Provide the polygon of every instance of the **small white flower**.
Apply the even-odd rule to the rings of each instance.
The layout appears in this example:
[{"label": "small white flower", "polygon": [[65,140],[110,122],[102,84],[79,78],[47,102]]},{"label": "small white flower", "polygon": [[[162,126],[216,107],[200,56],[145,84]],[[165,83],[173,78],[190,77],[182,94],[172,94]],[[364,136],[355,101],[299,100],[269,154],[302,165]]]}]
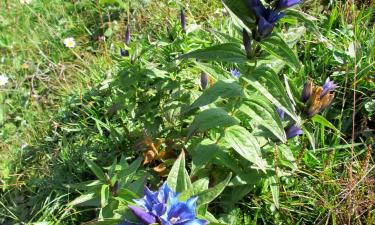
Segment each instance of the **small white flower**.
[{"label": "small white flower", "polygon": [[9,79],[8,77],[2,74],[1,76],[0,74],[0,86],[3,86],[7,84]]},{"label": "small white flower", "polygon": [[65,46],[69,48],[74,48],[76,46],[76,42],[75,42],[74,38],[70,37],[69,38],[65,38],[64,41],[63,40]]},{"label": "small white flower", "polygon": [[31,2],[31,0],[20,0],[20,3],[23,4],[30,4]]}]

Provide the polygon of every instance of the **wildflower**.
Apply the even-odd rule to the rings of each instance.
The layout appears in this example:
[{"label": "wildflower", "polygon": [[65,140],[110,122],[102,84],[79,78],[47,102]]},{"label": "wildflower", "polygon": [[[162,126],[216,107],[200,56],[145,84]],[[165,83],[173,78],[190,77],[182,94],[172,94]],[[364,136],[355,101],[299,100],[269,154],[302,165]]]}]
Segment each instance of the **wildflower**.
[{"label": "wildflower", "polygon": [[9,79],[8,77],[3,74],[1,75],[0,76],[0,87],[3,86],[4,86],[8,83]]},{"label": "wildflower", "polygon": [[188,199],[186,202],[180,201],[179,202],[178,197],[170,197],[170,205],[166,213],[161,218],[162,225],[203,225],[207,224],[207,221],[201,219],[197,219],[195,218],[195,214],[196,202],[198,198],[196,197]]},{"label": "wildflower", "polygon": [[303,134],[303,131],[294,124],[286,128],[285,129],[286,135],[288,140],[289,139],[299,135]]},{"label": "wildflower", "polygon": [[120,55],[123,57],[129,56],[129,51],[127,50],[122,49],[124,48],[120,48]]},{"label": "wildflower", "polygon": [[309,78],[307,82],[304,85],[304,87],[302,91],[301,98],[302,102],[307,102],[311,95],[313,90],[313,83],[311,79]]},{"label": "wildflower", "polygon": [[300,0],[279,0],[277,5],[276,7],[276,11],[280,11],[293,6],[300,3],[302,1]]},{"label": "wildflower", "polygon": [[335,82],[331,81],[330,80],[329,76],[326,80],[325,84],[323,85],[323,89],[320,97],[322,98],[323,97],[329,92],[334,91],[336,89],[337,85],[333,83]]},{"label": "wildflower", "polygon": [[120,225],[132,225],[151,224],[155,223],[163,225],[203,225],[207,224],[207,221],[195,218],[196,216],[195,211],[197,198],[191,198],[184,202],[178,200],[178,194],[174,193],[165,182],[159,189],[158,191],[154,192],[150,191],[146,186],[144,190],[145,196],[141,199],[134,200],[139,207],[133,206],[127,206],[130,210],[141,222],[141,224],[131,222],[127,220],[123,221]]},{"label": "wildflower", "polygon": [[251,56],[252,49],[251,46],[251,42],[250,37],[248,33],[244,27],[243,29],[243,33],[242,31],[243,37],[243,45],[244,45],[247,56],[249,59]]},{"label": "wildflower", "polygon": [[128,46],[130,42],[130,28],[128,25],[125,32],[125,42],[126,46]]},{"label": "wildflower", "polygon": [[240,73],[237,69],[233,69],[230,71],[232,76],[236,78],[239,78],[240,77]]},{"label": "wildflower", "polygon": [[271,7],[266,8],[260,0],[249,0],[248,5],[255,15],[256,19],[256,27],[253,31],[253,38],[259,41],[269,36],[271,33],[275,25],[285,14],[279,11],[287,8],[299,3],[301,0],[280,0],[277,5],[276,9],[269,8]]},{"label": "wildflower", "polygon": [[76,42],[75,42],[74,38],[70,37],[69,38],[65,38],[63,42],[66,47],[70,48],[74,48],[76,46]]},{"label": "wildflower", "polygon": [[186,33],[186,18],[185,14],[184,9],[181,9],[180,14],[180,19],[183,32]]},{"label": "wildflower", "polygon": [[200,77],[200,81],[202,90],[203,90],[207,87],[208,83],[208,74],[204,72],[202,72]]},{"label": "wildflower", "polygon": [[308,96],[307,106],[308,106],[307,110],[308,116],[312,116],[320,112],[330,105],[334,97],[334,92],[332,92],[336,89],[337,85],[332,82],[328,77],[323,87],[317,86],[314,87],[311,83],[312,87],[312,90],[310,96]]},{"label": "wildflower", "polygon": [[284,119],[285,115],[285,113],[281,108],[277,108],[276,110],[279,115],[280,118],[283,119]]},{"label": "wildflower", "polygon": [[257,25],[255,29],[253,31],[253,38],[259,41],[269,36],[271,33],[274,27],[276,22],[280,20],[284,15],[283,13],[279,13],[275,11],[270,8],[266,8],[261,2],[260,0],[249,0],[248,2],[251,10],[252,10],[255,15],[256,19],[256,23]]},{"label": "wildflower", "polygon": [[31,0],[20,0],[20,3],[25,5],[26,3],[27,5],[31,3]]},{"label": "wildflower", "polygon": [[169,187],[167,183],[164,183],[159,189],[159,191],[155,192],[150,191],[146,186],[144,190],[145,196],[141,199],[134,200],[135,203],[140,206],[148,213],[149,213],[154,216],[158,217],[164,214],[168,197],[170,194],[174,196],[176,196],[176,195]]}]

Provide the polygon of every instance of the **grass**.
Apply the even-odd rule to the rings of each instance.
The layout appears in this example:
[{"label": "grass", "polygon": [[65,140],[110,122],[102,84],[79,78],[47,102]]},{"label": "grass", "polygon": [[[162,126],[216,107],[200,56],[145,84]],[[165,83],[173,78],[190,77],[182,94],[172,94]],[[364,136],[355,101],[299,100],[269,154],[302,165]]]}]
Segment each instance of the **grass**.
[{"label": "grass", "polygon": [[[142,1],[128,5],[98,4],[94,1],[80,1],[74,2],[54,0],[50,1],[34,1],[29,5],[22,5],[17,1],[5,1],[0,8],[0,72],[10,77],[10,83],[0,90],[0,102],[4,117],[0,121],[0,184],[2,189],[0,200],[0,224],[11,224],[48,221],[52,223],[75,224],[91,220],[96,217],[96,210],[72,209],[65,205],[77,195],[75,190],[67,189],[65,185],[85,181],[94,177],[82,159],[84,155],[95,159],[102,166],[109,166],[121,154],[132,156],[143,135],[142,125],[138,125],[128,133],[128,115],[108,116],[108,112],[115,104],[122,93],[111,85],[111,81],[128,62],[118,61],[118,53],[123,41],[125,26],[130,24],[132,32],[132,49],[143,49],[151,62],[166,64],[181,49],[186,51],[212,43],[213,37],[182,41],[178,39],[178,13],[181,6],[185,6],[190,24],[195,21],[207,30],[218,30],[239,37],[235,30],[227,27],[230,22],[229,16],[220,14],[222,7],[220,1],[208,1],[192,0],[187,3],[165,1],[161,2]],[[315,149],[310,148],[306,138],[291,146],[298,163],[298,169],[295,175],[281,180],[280,209],[275,210],[270,192],[258,188],[250,191],[233,212],[228,212],[228,217],[238,217],[237,224],[279,223],[290,224],[343,224],[348,222],[354,224],[371,224],[375,221],[374,204],[374,172],[373,147],[374,125],[372,111],[365,106],[373,102],[375,86],[373,73],[375,65],[373,7],[357,4],[355,11],[349,4],[339,1],[325,5],[312,1],[305,1],[304,10],[317,18],[315,32],[312,26],[297,46],[300,60],[304,66],[302,71],[297,74],[288,69],[282,72],[288,75],[294,90],[302,86],[307,76],[312,77],[316,84],[321,84],[329,75],[340,87],[333,104],[323,115],[331,124],[317,121],[309,125],[315,144]],[[147,51],[156,40],[167,40],[171,35],[175,39],[169,50],[161,48],[155,52]],[[74,37],[77,42],[77,48],[69,49],[62,44],[65,37]],[[142,121],[149,132],[153,121]],[[155,93],[145,93],[145,97],[152,99]],[[355,123],[353,141],[352,136],[353,114]]]}]

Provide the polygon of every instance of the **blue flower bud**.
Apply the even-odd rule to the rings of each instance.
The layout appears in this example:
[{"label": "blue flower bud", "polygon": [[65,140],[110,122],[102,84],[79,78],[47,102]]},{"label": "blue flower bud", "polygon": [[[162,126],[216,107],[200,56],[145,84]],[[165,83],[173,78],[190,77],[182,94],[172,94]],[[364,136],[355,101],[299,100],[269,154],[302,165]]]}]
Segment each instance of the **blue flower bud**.
[{"label": "blue flower bud", "polygon": [[125,42],[126,46],[128,46],[130,42],[130,37],[131,39],[130,34],[130,28],[128,25],[125,32]]},{"label": "blue flower bud", "polygon": [[182,29],[185,34],[186,32],[186,18],[185,13],[183,9],[181,9],[180,13],[180,17]]},{"label": "blue flower bud", "polygon": [[232,69],[231,71],[231,75],[236,78],[239,78],[240,76],[240,72],[236,69]]},{"label": "blue flower bud", "polygon": [[331,82],[329,76],[326,80],[325,84],[323,86],[323,90],[320,96],[320,98],[322,98],[328,93],[335,90],[337,86],[332,80]]},{"label": "blue flower bud", "polygon": [[250,58],[252,54],[252,50],[250,37],[248,33],[244,27],[243,29],[243,33],[242,31],[243,37],[243,44],[245,48],[245,52],[246,52],[248,58]]}]

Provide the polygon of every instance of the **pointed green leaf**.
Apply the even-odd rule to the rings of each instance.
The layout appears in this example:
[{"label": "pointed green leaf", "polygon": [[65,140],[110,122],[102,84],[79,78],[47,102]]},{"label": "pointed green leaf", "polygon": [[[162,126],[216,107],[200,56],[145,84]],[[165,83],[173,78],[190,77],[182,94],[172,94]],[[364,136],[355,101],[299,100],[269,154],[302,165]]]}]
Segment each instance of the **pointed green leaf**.
[{"label": "pointed green leaf", "polygon": [[258,97],[253,96],[253,97],[248,98],[248,100],[242,104],[239,110],[247,115],[251,118],[260,126],[264,127],[275,135],[278,139],[284,143],[287,141],[283,126],[279,116],[275,110],[270,104],[267,99],[257,96]]},{"label": "pointed green leaf", "polygon": [[209,104],[214,102],[220,97],[224,99],[226,98],[243,97],[244,93],[242,88],[238,83],[238,82],[231,80],[219,80],[211,87],[205,90],[201,96],[197,99],[194,102],[190,107],[189,110],[192,110]]},{"label": "pointed green leaf", "polygon": [[173,165],[169,174],[168,175],[167,182],[171,189],[175,191],[176,192],[182,192],[187,189],[191,188],[191,183],[190,178],[185,168],[185,154],[183,150],[180,155]]},{"label": "pointed green leaf", "polygon": [[203,132],[213,128],[218,128],[216,127],[222,128],[238,124],[238,121],[234,118],[228,115],[228,113],[222,108],[211,108],[205,110],[201,112],[195,117],[190,129],[188,136],[189,137],[194,133],[198,131]]},{"label": "pointed green leaf", "polygon": [[230,127],[225,130],[225,139],[230,146],[238,153],[243,157],[256,165],[266,174],[266,161],[262,159],[261,153],[260,151],[260,147],[257,141],[253,135],[249,133],[246,129],[240,126],[237,125]]},{"label": "pointed green leaf", "polygon": [[106,179],[104,173],[100,167],[92,161],[86,157],[85,156],[83,157],[86,163],[89,167],[90,169],[101,181],[106,182]]},{"label": "pointed green leaf", "polygon": [[272,36],[266,39],[262,42],[261,43],[263,49],[272,55],[286,62],[293,70],[297,72],[300,69],[301,65],[296,54],[292,51],[288,45],[281,37],[276,35],[272,35]]},{"label": "pointed green leaf", "polygon": [[214,187],[206,190],[198,194],[198,201],[197,205],[199,206],[207,204],[214,200],[216,197],[220,195],[225,188],[226,186],[229,182],[233,174],[229,173],[225,180],[224,180],[218,184]]},{"label": "pointed green leaf", "polygon": [[270,176],[268,179],[268,180],[270,187],[271,192],[274,204],[275,204],[276,208],[279,208],[279,186],[276,180],[276,177],[274,176]]},{"label": "pointed green leaf", "polygon": [[178,58],[182,59],[191,58],[211,61],[238,63],[244,63],[248,60],[246,55],[243,49],[241,49],[241,45],[237,43],[224,43],[226,44],[222,44],[213,46],[203,49],[196,50],[183,55]]}]

